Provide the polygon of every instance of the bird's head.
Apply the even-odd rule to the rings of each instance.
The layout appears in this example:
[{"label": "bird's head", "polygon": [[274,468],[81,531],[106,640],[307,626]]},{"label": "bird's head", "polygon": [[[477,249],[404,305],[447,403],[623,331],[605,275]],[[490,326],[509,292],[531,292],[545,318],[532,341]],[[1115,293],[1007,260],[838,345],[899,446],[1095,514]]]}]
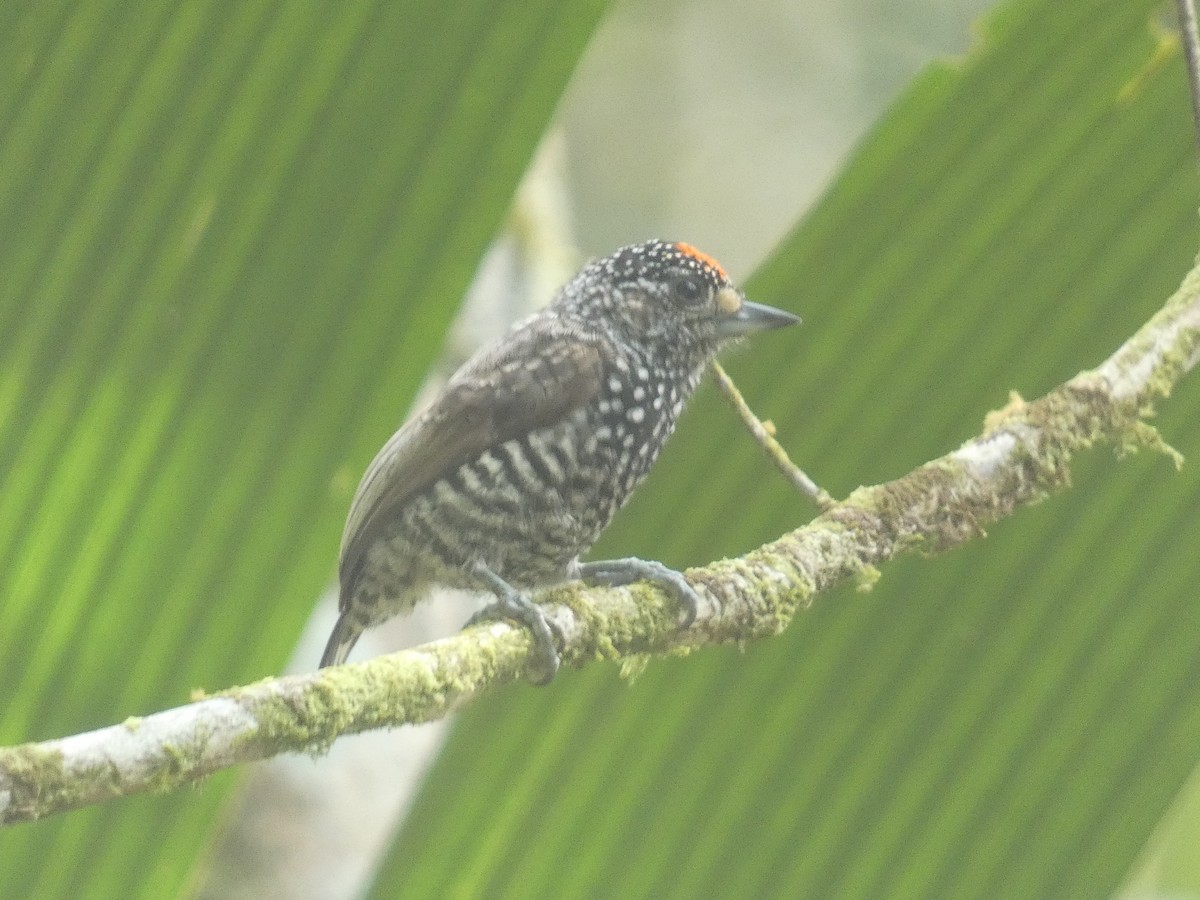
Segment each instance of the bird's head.
[{"label": "bird's head", "polygon": [[715,259],[687,244],[654,240],[624,247],[610,255],[590,262],[565,286],[556,305],[594,327],[599,326],[623,344],[710,358],[726,342],[760,331],[798,323],[800,318],[788,312],[748,301]]}]

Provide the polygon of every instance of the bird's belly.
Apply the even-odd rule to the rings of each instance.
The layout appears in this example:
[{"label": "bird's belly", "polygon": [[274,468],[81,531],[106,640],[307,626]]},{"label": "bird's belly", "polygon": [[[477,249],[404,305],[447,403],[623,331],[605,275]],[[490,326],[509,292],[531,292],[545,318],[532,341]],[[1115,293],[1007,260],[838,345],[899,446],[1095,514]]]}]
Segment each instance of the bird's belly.
[{"label": "bird's belly", "polygon": [[517,588],[536,588],[564,581],[574,561],[589,549],[648,471],[673,423],[669,420],[646,424],[653,433],[643,443],[628,431],[606,430],[584,413],[556,427],[494,448],[437,483],[414,499],[367,554],[376,591],[390,582],[470,588],[479,587],[471,567],[479,561]]},{"label": "bird's belly", "polygon": [[398,550],[407,549],[420,569],[435,583],[464,587],[475,586],[470,570],[479,561],[516,587],[529,588],[563,581],[573,560],[594,541],[600,530],[586,504],[569,490],[570,460],[561,465],[531,467],[522,461],[530,455],[529,449],[505,445],[435,484],[429,492],[415,499],[388,534]]}]

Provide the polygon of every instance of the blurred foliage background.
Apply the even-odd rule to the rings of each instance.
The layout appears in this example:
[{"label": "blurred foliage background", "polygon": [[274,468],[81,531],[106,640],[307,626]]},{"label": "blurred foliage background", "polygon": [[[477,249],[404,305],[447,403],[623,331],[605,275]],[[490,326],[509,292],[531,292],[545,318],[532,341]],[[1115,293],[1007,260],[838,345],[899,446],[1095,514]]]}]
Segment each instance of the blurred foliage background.
[{"label": "blurred foliage background", "polygon": [[[0,272],[0,739],[10,743],[67,734],[184,701],[193,687],[217,688],[279,671],[332,568],[338,533],[355,480],[414,392],[606,5],[598,1],[243,5],[214,3],[7,3],[0,11]],[[1184,851],[1197,831],[1182,794],[1200,745],[1200,638],[1194,520],[1200,476],[1147,453],[1119,464],[1104,450],[1077,461],[1074,487],[945,558],[900,560],[871,594],[826,596],[777,640],[654,663],[632,686],[602,666],[481,699],[461,719],[374,882],[375,896],[624,896],[1053,897],[1200,890]],[[1197,176],[1184,75],[1168,2],[1012,0],[990,14],[965,57],[926,69],[860,147],[824,197],[748,280],[752,297],[800,311],[805,329],[734,356],[730,370],[797,459],[834,494],[900,474],[968,437],[1013,388],[1031,397],[1105,356],[1172,292],[1196,253]],[[800,14],[749,15],[762,46],[736,43],[719,18],[668,47],[646,40],[615,82],[581,80],[593,103],[564,107],[581,245],[596,252],[655,232],[698,242],[742,271],[796,217],[833,162],[800,171],[771,130],[780,109],[808,124],[825,121],[770,80],[730,76],[744,102],[693,106],[666,139],[678,76],[722,74],[714,44],[778,68],[845,64],[847,54],[795,52],[836,31],[825,18],[790,44]],[[0,897],[175,897],[187,891],[236,773],[183,793],[133,799],[0,833]],[[651,479],[597,550],[687,565],[750,548],[811,515],[782,485],[711,393],[702,396]],[[1162,408],[1162,435],[1189,458],[1200,452],[1200,387],[1189,381]],[[665,176],[603,178],[607,156],[653,158]],[[740,167],[770,172],[758,195],[712,174]],[[722,135],[711,160],[685,154],[689,129]],[[891,23],[899,3],[862,3]],[[868,53],[851,63],[886,76]]]}]

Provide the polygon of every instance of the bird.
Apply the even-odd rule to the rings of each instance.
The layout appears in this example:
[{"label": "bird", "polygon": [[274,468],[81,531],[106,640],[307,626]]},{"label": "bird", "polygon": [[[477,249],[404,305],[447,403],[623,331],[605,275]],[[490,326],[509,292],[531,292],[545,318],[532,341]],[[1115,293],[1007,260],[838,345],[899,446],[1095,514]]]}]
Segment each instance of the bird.
[{"label": "bird", "polygon": [[365,471],[350,506],[338,557],[339,615],[320,662],[322,668],[343,663],[363,631],[410,610],[437,588],[450,587],[494,594],[496,601],[482,616],[517,621],[531,633],[531,664],[541,683],[551,680],[561,664],[554,628],[529,593],[572,580],[615,586],[646,580],[663,585],[683,606],[682,628],[694,622],[699,598],[682,574],[658,562],[635,557],[589,562],[580,561],[650,470],[709,363],[722,348],[752,333],[799,323],[795,314],[747,300],[715,259],[687,243],[653,240],[626,246],[584,265],[546,307],[514,325],[507,333],[469,358],[450,378],[439,395],[390,437]]}]

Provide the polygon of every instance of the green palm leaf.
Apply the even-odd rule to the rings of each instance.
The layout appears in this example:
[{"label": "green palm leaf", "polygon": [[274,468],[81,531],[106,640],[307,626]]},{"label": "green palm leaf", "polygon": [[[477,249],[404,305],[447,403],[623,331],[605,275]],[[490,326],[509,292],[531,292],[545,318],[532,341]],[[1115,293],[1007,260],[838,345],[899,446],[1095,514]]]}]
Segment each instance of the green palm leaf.
[{"label": "green palm leaf", "polygon": [[[197,686],[217,688],[279,671],[333,566],[337,539],[355,477],[401,414],[425,370],[604,4],[550,2],[325,4],[6,3],[0,14],[0,515],[0,736],[7,744],[64,734],[179,703]],[[204,847],[229,780],[220,777],[197,791],[116,804],[0,834],[0,897],[176,896]]]},{"label": "green palm leaf", "polygon": [[[653,664],[632,687],[604,668],[567,676],[545,691],[515,689],[476,705],[462,718],[376,883],[375,896],[598,897],[1092,897],[1114,891],[1196,760],[1200,731],[1200,611],[1192,587],[1200,577],[1194,538],[1200,474],[1148,454],[1120,464],[1101,452],[1076,463],[1074,490],[995,528],[992,535],[948,556],[895,563],[867,598],[846,591],[824,598],[774,642]],[[835,493],[898,475],[978,431],[983,411],[1003,405],[1010,387],[1033,396],[1105,356],[1172,292],[1195,254],[1198,181],[1180,56],[1158,23],[1157,3],[1026,1],[999,9],[967,60],[928,71],[867,141],[831,192],[750,283],[752,297],[803,313],[805,332],[758,345],[733,363],[741,387],[805,467]],[[711,395],[692,415],[657,470],[597,553],[643,553],[684,565],[744,550],[794,525],[807,514]],[[1193,379],[1163,407],[1162,434],[1187,455],[1200,449],[1200,390]]]}]

